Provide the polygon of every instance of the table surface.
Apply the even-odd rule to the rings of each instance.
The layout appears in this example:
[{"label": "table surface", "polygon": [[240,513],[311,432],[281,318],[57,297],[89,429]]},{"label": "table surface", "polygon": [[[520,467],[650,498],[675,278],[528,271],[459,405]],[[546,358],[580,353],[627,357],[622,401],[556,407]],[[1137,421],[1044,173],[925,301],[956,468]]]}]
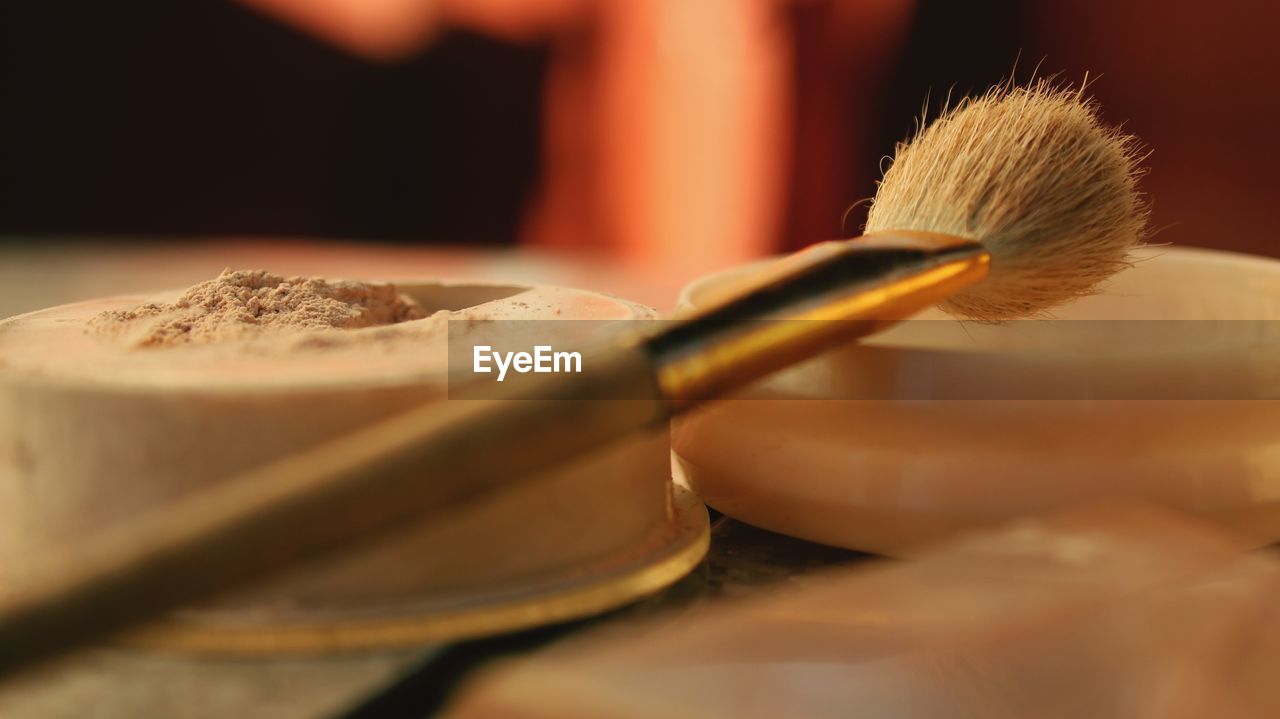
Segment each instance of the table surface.
[{"label": "table surface", "polygon": [[559,638],[608,625],[645,621],[660,621],[663,616],[674,616],[709,602],[746,597],[785,584],[802,584],[823,570],[855,562],[884,561],[871,555],[815,544],[765,531],[714,513],[709,554],[689,575],[659,594],[604,616],[542,629],[454,645],[424,655],[415,665],[406,668],[396,680],[385,685],[342,712],[342,716],[363,719],[392,719],[431,716],[445,706],[453,690],[467,677],[494,660],[520,655]]},{"label": "table surface", "polygon": [[265,719],[311,719],[317,717],[350,717],[376,719],[418,718],[436,715],[462,681],[492,661],[519,655],[562,637],[606,625],[652,620],[686,611],[708,601],[743,597],[783,583],[802,583],[812,573],[851,562],[871,560],[870,555],[818,545],[757,529],[722,516],[712,524],[711,551],[692,573],[659,594],[604,616],[511,634],[448,645],[426,646],[412,650],[310,659],[216,659],[154,653],[117,648],[89,649],[0,687],[0,716],[24,719],[128,719],[155,716],[195,719],[241,716]]}]

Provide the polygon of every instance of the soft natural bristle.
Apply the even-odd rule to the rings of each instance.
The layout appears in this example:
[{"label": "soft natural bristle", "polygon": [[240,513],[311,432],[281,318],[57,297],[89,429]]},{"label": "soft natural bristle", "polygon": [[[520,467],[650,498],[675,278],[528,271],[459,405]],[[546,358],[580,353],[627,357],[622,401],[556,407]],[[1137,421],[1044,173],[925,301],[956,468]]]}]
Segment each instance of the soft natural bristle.
[{"label": "soft natural bristle", "polygon": [[1129,252],[1143,239],[1147,213],[1136,186],[1139,145],[1132,136],[1101,124],[1094,104],[1083,97],[1083,90],[1068,89],[1043,80],[1026,87],[1004,86],[958,104],[908,143],[900,144],[869,211],[865,232],[913,229],[978,239],[992,255],[989,279],[952,297],[942,308],[951,313],[982,321],[998,321],[1043,314],[1049,307],[1091,292],[1105,279],[1128,265]]}]

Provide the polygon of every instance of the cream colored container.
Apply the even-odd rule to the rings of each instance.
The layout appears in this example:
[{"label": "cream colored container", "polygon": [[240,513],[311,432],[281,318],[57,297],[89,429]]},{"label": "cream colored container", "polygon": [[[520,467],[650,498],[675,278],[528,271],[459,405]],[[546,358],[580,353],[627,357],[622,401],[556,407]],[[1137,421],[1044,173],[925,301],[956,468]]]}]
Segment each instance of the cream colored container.
[{"label": "cream colored container", "polygon": [[[27,567],[56,555],[61,544],[92,540],[93,532],[164,506],[165,502],[248,468],[325,440],[421,402],[444,401],[448,349],[431,319],[344,332],[338,345],[317,352],[229,351],[221,344],[129,351],[87,331],[86,321],[106,310],[132,308],[144,302],[171,302],[177,292],[144,297],[120,297],[67,305],[0,321],[0,590]],[[678,579],[701,559],[707,540],[706,513],[690,494],[672,486],[667,433],[635,438],[450,516],[438,517],[203,607],[187,610],[134,638],[147,644],[221,653],[317,652],[412,644],[504,631],[601,612],[655,591]],[[594,293],[561,288],[400,284],[429,311],[453,310],[478,319],[634,320],[653,316],[648,308]]]},{"label": "cream colored container", "polygon": [[[888,554],[905,553],[914,544],[1009,518],[1116,495],[1140,497],[1230,524],[1263,543],[1280,539],[1280,315],[1280,261],[1193,249],[1160,248],[1141,251],[1134,267],[1118,276],[1099,294],[1054,310],[1055,321],[1017,322],[999,326],[957,322],[938,312],[798,366],[677,424],[673,445],[688,480],[712,507],[756,526],[824,543]],[[681,308],[695,308],[758,269],[747,267],[701,279],[684,290]],[[1228,325],[1176,320],[1248,320]]]}]

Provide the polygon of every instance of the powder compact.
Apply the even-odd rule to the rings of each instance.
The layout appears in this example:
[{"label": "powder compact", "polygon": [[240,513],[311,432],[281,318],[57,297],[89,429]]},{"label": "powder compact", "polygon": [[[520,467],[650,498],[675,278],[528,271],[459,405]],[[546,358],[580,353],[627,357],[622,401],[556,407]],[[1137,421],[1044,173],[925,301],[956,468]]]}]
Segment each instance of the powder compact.
[{"label": "powder compact", "polygon": [[[992,325],[958,320],[935,310],[775,375],[738,395],[679,420],[672,444],[689,482],[708,504],[730,516],[776,532],[843,547],[892,555],[911,554],[914,546],[967,530],[1122,495],[1224,522],[1262,546],[1280,539],[1280,278],[1280,261],[1190,248],[1154,247],[1136,251],[1132,266],[1091,295],[1054,309],[1050,317]],[[767,266],[766,262],[710,276],[686,287],[679,307],[693,311]]]},{"label": "powder compact", "polygon": [[[574,289],[504,285],[348,282],[274,276],[259,272],[231,272],[187,290],[80,302],[22,315],[0,323],[0,584],[22,574],[29,562],[51,556],[59,545],[76,542],[232,475],[335,437],[408,408],[447,398],[448,327],[451,320],[597,320],[592,324],[652,318],[653,310],[616,298]],[[635,600],[673,583],[701,560],[709,538],[703,505],[671,480],[668,432],[660,431],[620,443],[505,492],[399,530],[149,625],[126,638],[134,644],[217,654],[321,653],[419,644],[502,632],[594,614]]]}]

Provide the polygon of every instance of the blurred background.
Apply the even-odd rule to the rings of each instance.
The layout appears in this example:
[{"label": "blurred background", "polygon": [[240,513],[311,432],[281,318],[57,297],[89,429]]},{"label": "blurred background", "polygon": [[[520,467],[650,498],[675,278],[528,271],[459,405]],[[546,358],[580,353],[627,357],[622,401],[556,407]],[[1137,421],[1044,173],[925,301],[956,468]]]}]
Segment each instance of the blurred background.
[{"label": "blurred background", "polygon": [[[28,289],[62,287],[66,297],[118,288],[108,277],[149,262],[153,270],[182,265],[170,286],[214,265],[293,259],[298,272],[347,266],[376,247],[384,259],[360,271],[430,272],[463,256],[504,257],[482,248],[517,248],[519,257],[554,257],[621,278],[604,286],[661,306],[681,283],[702,272],[829,238],[857,234],[884,157],[911,131],[925,103],[984,90],[1015,71],[1088,79],[1110,122],[1122,123],[1153,149],[1143,187],[1153,201],[1155,240],[1280,256],[1273,220],[1280,141],[1273,129],[1280,86],[1280,8],[1267,2],[1152,0],[1056,2],[909,0],[237,0],[135,0],[121,4],[71,0],[0,5],[0,283],[0,315],[35,308]],[[547,269],[534,279],[567,279]]]}]

